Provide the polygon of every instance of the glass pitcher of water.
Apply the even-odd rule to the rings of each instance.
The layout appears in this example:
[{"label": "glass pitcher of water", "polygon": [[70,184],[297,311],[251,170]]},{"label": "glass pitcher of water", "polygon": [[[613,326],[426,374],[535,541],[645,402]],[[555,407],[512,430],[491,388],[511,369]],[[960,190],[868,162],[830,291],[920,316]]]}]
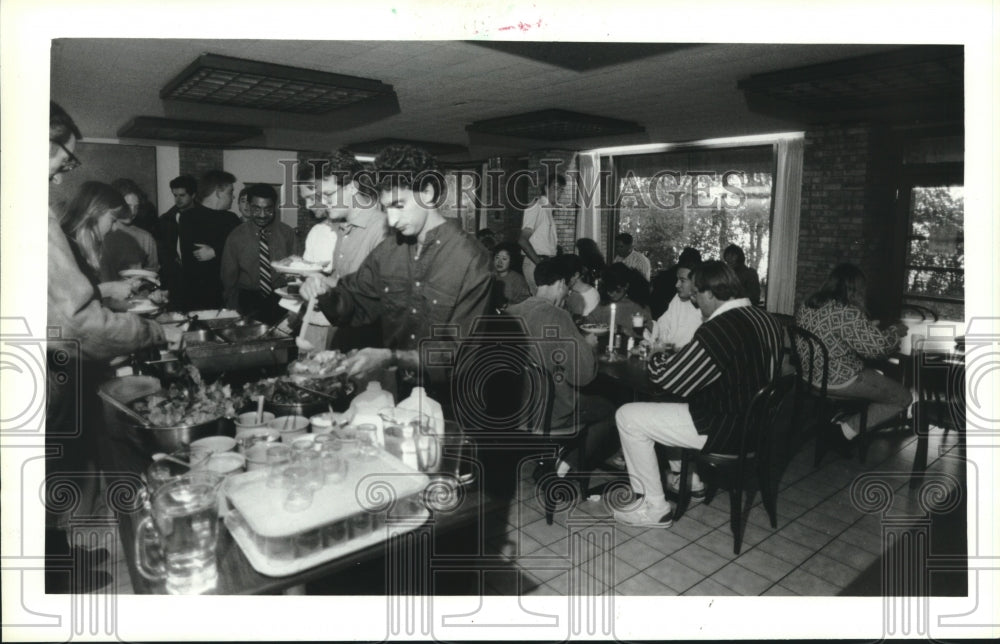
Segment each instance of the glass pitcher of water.
[{"label": "glass pitcher of water", "polygon": [[225,479],[221,475],[207,471],[193,471],[188,474],[171,479],[152,492],[151,513],[139,523],[136,536],[136,559],[140,573],[152,581],[164,581],[168,594],[200,594],[215,588],[217,580],[216,548],[218,532],[218,490]]}]

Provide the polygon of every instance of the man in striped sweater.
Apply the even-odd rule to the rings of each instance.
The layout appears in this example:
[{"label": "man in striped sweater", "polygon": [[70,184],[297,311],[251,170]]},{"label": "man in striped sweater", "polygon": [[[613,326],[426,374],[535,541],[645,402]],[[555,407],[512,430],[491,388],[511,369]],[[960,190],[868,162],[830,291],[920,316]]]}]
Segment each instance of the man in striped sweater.
[{"label": "man in striped sweater", "polygon": [[[756,392],[773,378],[780,363],[782,347],[782,328],[775,319],[745,299],[739,280],[731,268],[718,260],[702,264],[694,273],[695,300],[705,320],[687,346],[673,356],[661,352],[652,357],[648,366],[650,378],[666,391],[687,398],[687,403],[634,403],[625,405],[618,410],[616,418],[633,492],[644,495],[642,501],[631,509],[615,511],[615,520],[626,525],[666,528],[672,525],[672,508],[665,498],[654,443],[670,447],[696,449],[718,453],[737,453],[744,414]],[[693,496],[704,495],[703,487],[696,475],[692,483]],[[668,485],[676,491],[678,475],[671,475]],[[671,469],[679,470],[680,460],[671,460]]]}]

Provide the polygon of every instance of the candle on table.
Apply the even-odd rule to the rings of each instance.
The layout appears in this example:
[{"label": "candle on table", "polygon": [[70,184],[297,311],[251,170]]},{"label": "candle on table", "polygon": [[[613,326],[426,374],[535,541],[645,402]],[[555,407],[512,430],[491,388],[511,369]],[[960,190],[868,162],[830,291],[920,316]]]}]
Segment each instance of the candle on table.
[{"label": "candle on table", "polygon": [[611,302],[610,307],[609,336],[608,349],[609,354],[613,354],[614,350],[615,328],[616,308],[616,304]]}]

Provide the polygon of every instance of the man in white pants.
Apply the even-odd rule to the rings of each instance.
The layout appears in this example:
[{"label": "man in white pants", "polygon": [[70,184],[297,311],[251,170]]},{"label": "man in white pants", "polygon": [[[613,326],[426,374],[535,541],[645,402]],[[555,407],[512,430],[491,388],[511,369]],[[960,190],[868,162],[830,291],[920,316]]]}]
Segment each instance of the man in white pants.
[{"label": "man in white pants", "polygon": [[[732,454],[738,452],[745,411],[756,392],[772,379],[780,362],[782,349],[782,329],[779,322],[742,296],[742,287],[734,272],[722,262],[714,261],[702,265],[694,271],[695,299],[706,321],[699,327],[690,343],[675,355],[655,354],[649,361],[650,378],[666,391],[687,398],[687,403],[634,403],[623,405],[615,415],[633,491],[644,496],[641,502],[626,510],[615,510],[615,521],[632,526],[666,528],[672,525],[672,508],[665,498],[654,444]],[[695,476],[691,490],[704,489]],[[680,470],[680,460],[671,460],[672,469]],[[668,484],[676,490],[676,475]]]}]

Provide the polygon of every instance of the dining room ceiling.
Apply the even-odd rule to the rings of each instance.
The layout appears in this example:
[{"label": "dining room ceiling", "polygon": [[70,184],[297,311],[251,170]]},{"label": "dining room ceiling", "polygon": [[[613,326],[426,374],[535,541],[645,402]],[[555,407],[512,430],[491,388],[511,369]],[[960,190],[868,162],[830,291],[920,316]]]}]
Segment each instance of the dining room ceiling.
[{"label": "dining room ceiling", "polygon": [[[51,97],[72,112],[86,139],[115,139],[128,122],[140,116],[227,123],[260,128],[262,134],[240,141],[237,146],[304,151],[321,150],[377,139],[414,139],[456,146],[446,160],[459,161],[553,146],[551,141],[500,136],[472,137],[466,127],[475,122],[546,110],[564,110],[634,122],[642,131],[556,142],[559,148],[578,149],[637,143],[686,141],[802,129],[802,121],[752,111],[737,83],[751,76],[901,49],[903,45],[807,44],[686,44],[617,48],[611,43],[547,43],[530,47],[485,47],[468,41],[345,41],[80,38],[53,40],[51,64]],[[205,53],[380,81],[394,90],[389,95],[324,114],[305,114],[198,103],[160,98],[162,88]],[[570,69],[573,58],[586,58]]]}]

